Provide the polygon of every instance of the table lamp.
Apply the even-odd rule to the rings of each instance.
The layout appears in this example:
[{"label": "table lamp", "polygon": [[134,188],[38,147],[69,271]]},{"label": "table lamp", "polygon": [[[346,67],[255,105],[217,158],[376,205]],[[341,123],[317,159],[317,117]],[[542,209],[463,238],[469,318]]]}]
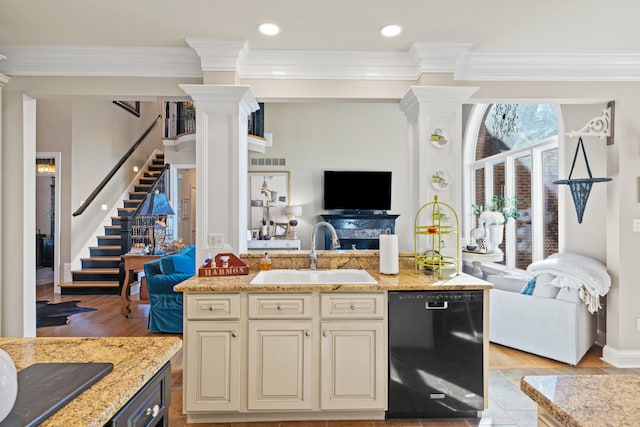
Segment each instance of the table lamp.
[{"label": "table lamp", "polygon": [[141,215],[152,217],[155,223],[150,228],[149,232],[154,254],[162,252],[165,239],[167,226],[164,220],[167,216],[175,214],[168,201],[166,194],[155,191],[145,201],[149,200],[149,203],[144,205],[140,212]]},{"label": "table lamp", "polygon": [[298,221],[295,217],[302,215],[302,205],[289,205],[284,208],[285,215],[289,216],[289,223],[290,227],[287,234],[287,238],[291,240],[297,240],[298,238],[294,228],[298,225]]}]

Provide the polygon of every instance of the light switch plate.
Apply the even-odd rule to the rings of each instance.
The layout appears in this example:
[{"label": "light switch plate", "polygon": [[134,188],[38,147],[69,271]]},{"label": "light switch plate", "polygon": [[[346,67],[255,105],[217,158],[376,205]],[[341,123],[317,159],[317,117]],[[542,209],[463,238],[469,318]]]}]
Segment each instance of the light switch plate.
[{"label": "light switch plate", "polygon": [[633,232],[640,232],[640,219],[633,219]]}]

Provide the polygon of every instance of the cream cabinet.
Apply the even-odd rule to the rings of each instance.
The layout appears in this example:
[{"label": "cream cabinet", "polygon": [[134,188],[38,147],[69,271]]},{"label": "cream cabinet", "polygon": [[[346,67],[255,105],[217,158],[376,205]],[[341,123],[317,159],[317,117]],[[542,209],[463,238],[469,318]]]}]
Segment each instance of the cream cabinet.
[{"label": "cream cabinet", "polygon": [[321,403],[321,408],[330,410],[349,409],[386,409],[387,374],[386,369],[385,310],[386,306],[384,294],[336,293],[321,294]]},{"label": "cream cabinet", "polygon": [[311,388],[312,372],[312,311],[312,293],[291,294],[271,293],[248,294],[249,339],[247,344],[248,356],[248,382],[247,386],[248,398],[247,405],[249,410],[311,410],[313,404]]},{"label": "cream cabinet", "polygon": [[311,388],[312,378],[312,321],[297,320],[293,321],[267,320],[249,321],[248,366],[248,410],[311,410],[313,405]]},{"label": "cream cabinet", "polygon": [[299,292],[243,292],[225,294],[209,293],[185,293],[185,338],[184,407],[190,422],[213,422],[342,419],[383,419],[387,401],[386,292],[333,292],[303,291]]},{"label": "cream cabinet", "polygon": [[185,323],[184,332],[185,346],[183,408],[187,411],[236,411],[240,409],[240,339],[241,324],[239,320],[240,310],[240,296],[236,294],[215,296],[207,295],[188,295],[185,299]]}]

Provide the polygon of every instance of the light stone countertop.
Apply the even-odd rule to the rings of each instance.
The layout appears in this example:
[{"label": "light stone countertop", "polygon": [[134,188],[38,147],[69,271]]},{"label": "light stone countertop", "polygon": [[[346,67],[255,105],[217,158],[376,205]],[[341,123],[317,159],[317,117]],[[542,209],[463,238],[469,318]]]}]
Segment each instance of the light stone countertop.
[{"label": "light stone countertop", "polygon": [[113,370],[47,419],[40,426],[103,426],[182,348],[182,340],[178,337],[118,337],[54,338],[43,337],[39,338],[0,338],[0,347],[10,355],[19,371],[35,363],[48,363],[107,362],[113,363]]},{"label": "light stone countertop", "polygon": [[180,292],[231,292],[250,291],[254,292],[277,291],[365,291],[424,290],[480,290],[489,289],[493,286],[487,282],[466,274],[453,277],[446,277],[441,278],[430,273],[418,272],[411,270],[402,270],[396,275],[389,275],[381,274],[377,271],[367,270],[378,283],[374,285],[322,285],[316,284],[302,285],[298,284],[284,285],[253,285],[249,283],[257,273],[251,272],[247,275],[204,277],[195,276],[175,286],[174,290]]},{"label": "light stone countertop", "polygon": [[640,375],[569,375],[567,376],[526,376],[521,379],[520,386],[521,390],[563,426],[591,426],[595,427],[610,426],[637,426],[640,419],[640,401],[637,397],[640,393]]}]

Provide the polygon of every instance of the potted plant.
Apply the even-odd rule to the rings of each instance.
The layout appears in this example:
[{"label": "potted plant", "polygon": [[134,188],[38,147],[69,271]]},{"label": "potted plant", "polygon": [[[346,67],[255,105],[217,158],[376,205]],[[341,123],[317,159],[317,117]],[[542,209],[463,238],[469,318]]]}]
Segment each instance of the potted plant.
[{"label": "potted plant", "polygon": [[482,227],[486,228],[486,235],[491,245],[491,249],[500,251],[499,246],[502,243],[504,234],[504,224],[511,218],[516,220],[522,216],[516,206],[520,203],[517,196],[511,197],[505,197],[494,195],[489,204],[485,206],[474,204],[472,206],[474,215],[479,215],[478,222],[478,227]]}]

